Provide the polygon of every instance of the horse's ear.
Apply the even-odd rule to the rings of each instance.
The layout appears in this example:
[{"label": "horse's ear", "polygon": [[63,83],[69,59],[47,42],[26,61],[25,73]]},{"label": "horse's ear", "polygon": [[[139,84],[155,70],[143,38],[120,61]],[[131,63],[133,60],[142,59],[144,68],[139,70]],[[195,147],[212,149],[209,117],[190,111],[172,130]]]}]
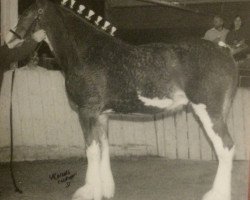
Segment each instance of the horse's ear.
[{"label": "horse's ear", "polygon": [[37,3],[38,7],[45,7],[47,4],[47,0],[36,0],[36,5]]}]

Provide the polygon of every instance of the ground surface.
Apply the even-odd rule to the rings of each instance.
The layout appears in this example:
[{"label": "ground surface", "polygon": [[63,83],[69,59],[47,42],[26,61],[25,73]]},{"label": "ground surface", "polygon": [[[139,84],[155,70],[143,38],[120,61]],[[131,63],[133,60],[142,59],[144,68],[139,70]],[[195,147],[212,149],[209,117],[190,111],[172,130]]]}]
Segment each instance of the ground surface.
[{"label": "ground surface", "polygon": [[[116,160],[112,161],[112,166],[116,184],[116,194],[114,200],[201,200],[202,196],[211,186],[217,167],[217,162],[183,161],[164,160],[157,158],[141,158],[130,160]],[[84,177],[86,169],[86,162],[82,160],[66,160],[68,161],[21,163],[15,163],[15,173],[21,188],[25,192],[21,194],[14,193],[13,187],[11,183],[8,165],[0,165],[0,172],[1,176],[0,187],[0,200],[69,200],[75,190],[84,183]],[[232,200],[247,200],[247,187],[248,167],[247,162],[235,162],[233,172],[233,188],[232,190],[233,196]],[[54,173],[60,173],[65,171],[64,175],[57,179]]]}]

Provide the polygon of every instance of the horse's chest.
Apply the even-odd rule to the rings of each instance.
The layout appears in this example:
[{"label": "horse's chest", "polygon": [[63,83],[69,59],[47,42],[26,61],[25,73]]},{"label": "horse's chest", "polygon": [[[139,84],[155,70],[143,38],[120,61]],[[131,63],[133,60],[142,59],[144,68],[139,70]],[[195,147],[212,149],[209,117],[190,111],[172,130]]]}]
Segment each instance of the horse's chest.
[{"label": "horse's chest", "polygon": [[102,101],[105,96],[105,94],[106,80],[101,71],[86,70],[84,71],[79,71],[72,73],[67,74],[66,77],[66,84],[65,82],[67,92],[69,96],[74,102],[80,106],[82,106],[88,104],[98,104]]},{"label": "horse's chest", "polygon": [[74,73],[72,73],[68,75],[65,78],[65,83],[67,91],[68,92],[73,91],[75,92],[82,87],[83,82],[83,78],[81,76]]},{"label": "horse's chest", "polygon": [[76,75],[70,74],[72,75],[67,75],[65,78],[65,85],[67,93],[71,100],[78,105],[79,105],[79,104],[81,100],[81,98],[80,91],[83,86],[82,85],[82,81],[80,77]]}]

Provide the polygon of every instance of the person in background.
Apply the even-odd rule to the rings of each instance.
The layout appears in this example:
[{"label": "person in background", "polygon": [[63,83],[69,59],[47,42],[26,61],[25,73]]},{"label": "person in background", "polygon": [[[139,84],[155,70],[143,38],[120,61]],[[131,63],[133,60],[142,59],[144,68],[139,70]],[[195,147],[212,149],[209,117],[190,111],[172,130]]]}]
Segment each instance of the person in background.
[{"label": "person in background", "polygon": [[213,17],[213,25],[214,27],[208,30],[205,34],[203,38],[203,39],[211,41],[217,44],[220,42],[221,42],[225,43],[226,37],[229,31],[228,29],[224,28],[224,22],[223,18],[217,15]]},{"label": "person in background", "polygon": [[249,53],[249,49],[246,40],[247,37],[246,32],[243,26],[242,18],[238,15],[233,20],[232,28],[228,34],[226,38],[226,42],[228,46],[229,45],[232,54],[237,61],[242,60],[246,58],[248,53]]},{"label": "person in background", "polygon": [[[24,40],[21,39],[15,40],[15,44],[9,43],[8,45],[6,44],[0,47],[0,91],[1,89],[4,72],[10,69],[10,64],[24,59],[34,52],[36,47],[38,43],[44,40],[46,36],[46,34],[44,30],[40,30],[32,34],[31,38]],[[19,46],[12,48],[12,47],[17,45],[17,41]],[[5,36],[8,37],[8,36],[9,35]]]},{"label": "person in background", "polygon": [[228,34],[226,38],[226,43],[232,47],[233,48],[237,48],[246,44],[246,33],[243,27],[242,19],[238,14],[234,19],[233,23],[232,28]]}]

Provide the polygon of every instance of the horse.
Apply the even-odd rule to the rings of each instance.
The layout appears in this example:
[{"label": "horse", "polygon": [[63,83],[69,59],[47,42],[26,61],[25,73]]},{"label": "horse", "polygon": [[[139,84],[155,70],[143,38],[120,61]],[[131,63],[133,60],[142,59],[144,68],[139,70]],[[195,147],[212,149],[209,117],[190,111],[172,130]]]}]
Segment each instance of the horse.
[{"label": "horse", "polygon": [[155,43],[136,46],[125,42],[115,37],[116,28],[101,16],[97,16],[93,10],[89,10],[86,6],[75,0],[63,0],[58,4],[45,0],[37,0],[21,16],[11,38],[14,42],[17,36],[28,39],[32,32],[31,29],[35,30],[44,29],[47,35],[46,41],[54,55],[65,76],[65,85],[68,96],[77,106],[78,113],[86,144],[86,153],[88,164],[85,180],[85,185],[79,188],[73,195],[72,200],[83,200],[87,199],[100,200],[104,198],[113,198],[115,190],[115,185],[111,167],[107,131],[107,122],[109,113],[147,113],[152,114],[163,112],[174,113],[186,106],[190,106],[202,125],[213,145],[219,162],[215,180],[210,190],[203,196],[203,200],[231,200],[231,174],[235,146],[227,127],[226,121],[237,87],[237,71],[235,63],[231,55],[226,51],[208,41],[200,39],[171,44]]}]

